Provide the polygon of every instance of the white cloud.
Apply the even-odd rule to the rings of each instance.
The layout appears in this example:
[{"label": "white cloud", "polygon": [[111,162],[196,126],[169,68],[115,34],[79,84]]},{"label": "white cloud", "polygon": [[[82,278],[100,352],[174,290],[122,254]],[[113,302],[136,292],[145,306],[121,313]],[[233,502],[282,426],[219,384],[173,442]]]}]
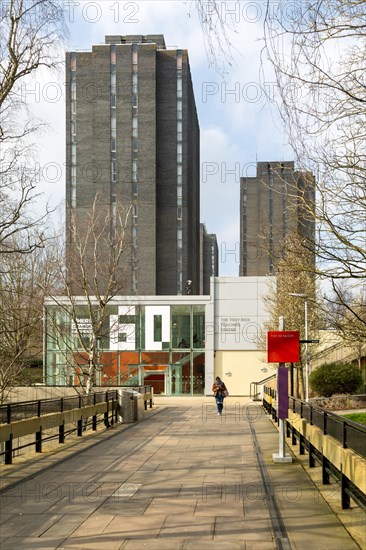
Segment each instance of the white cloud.
[{"label": "white cloud", "polygon": [[221,275],[237,275],[239,267],[239,199],[240,179],[243,169],[243,164],[240,160],[241,154],[237,143],[232,141],[229,134],[221,127],[212,125],[206,128],[201,129],[201,218],[206,224],[208,232],[216,232],[219,246],[219,271]]}]

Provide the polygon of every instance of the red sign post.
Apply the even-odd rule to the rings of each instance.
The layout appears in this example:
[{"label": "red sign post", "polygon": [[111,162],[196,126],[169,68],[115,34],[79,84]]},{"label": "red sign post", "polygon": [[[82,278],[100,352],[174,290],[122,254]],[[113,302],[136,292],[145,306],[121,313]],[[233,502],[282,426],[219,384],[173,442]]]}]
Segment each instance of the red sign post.
[{"label": "red sign post", "polygon": [[283,363],[290,362],[296,363],[300,361],[299,331],[269,331],[267,334],[267,362],[272,363]]},{"label": "red sign post", "polygon": [[[292,456],[286,455],[285,444],[285,425],[284,420],[288,414],[288,371],[284,364],[287,362],[291,363],[298,362],[300,358],[299,331],[289,331],[281,330],[279,331],[269,331],[267,334],[267,361],[270,363],[279,363],[279,367],[277,371],[277,396],[279,427],[279,454],[273,454],[273,462],[292,462]],[[280,318],[280,327],[284,328],[284,318]]]}]

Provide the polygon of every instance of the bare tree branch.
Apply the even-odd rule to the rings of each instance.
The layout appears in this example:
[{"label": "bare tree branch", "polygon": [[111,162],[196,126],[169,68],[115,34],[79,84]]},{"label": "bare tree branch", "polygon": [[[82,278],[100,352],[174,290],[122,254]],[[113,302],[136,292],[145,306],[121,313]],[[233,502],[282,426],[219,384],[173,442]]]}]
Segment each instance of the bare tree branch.
[{"label": "bare tree branch", "polygon": [[[64,294],[66,298],[55,295],[50,296],[52,300],[72,323],[72,327],[66,326],[57,319],[48,318],[49,331],[52,338],[56,339],[57,345],[70,372],[80,380],[80,388],[87,393],[91,391],[96,379],[96,374],[100,369],[100,355],[99,342],[109,334],[110,327],[105,326],[109,314],[108,307],[111,301],[116,295],[124,292],[125,284],[123,265],[125,256],[128,252],[126,245],[126,236],[129,226],[132,206],[123,207],[116,202],[111,210],[103,204],[100,194],[96,194],[86,221],[78,220],[71,216],[70,223],[71,246],[68,252],[68,270],[60,269],[60,275],[63,279]],[[83,322],[80,321],[80,298],[84,312]],[[74,336],[70,337],[71,332]]]},{"label": "bare tree branch", "polygon": [[[366,3],[360,0],[329,0],[325,1],[313,0],[305,3],[297,3],[292,12],[273,5],[268,9],[265,24],[265,47],[263,53],[270,62],[275,72],[278,91],[278,109],[299,166],[305,166],[315,174],[316,180],[315,238],[302,241],[303,249],[315,252],[317,259],[315,274],[332,283],[335,299],[342,300],[343,280],[353,287],[356,282],[359,290],[366,282],[366,149],[365,145],[366,127]],[[353,306],[345,304],[351,314]],[[357,308],[353,312],[357,320]],[[305,200],[302,208],[307,209]]]},{"label": "bare tree branch", "polygon": [[[1,34],[0,47],[0,254],[9,253],[16,242],[17,246],[13,251],[29,253],[39,246],[44,246],[43,237],[44,222],[49,212],[47,207],[43,215],[38,216],[31,212],[31,206],[36,202],[38,195],[36,188],[39,177],[39,169],[34,161],[36,148],[31,140],[45,125],[33,117],[27,106],[23,87],[28,83],[31,76],[35,76],[40,68],[45,67],[52,69],[60,66],[62,38],[67,34],[62,3],[56,0],[9,0],[0,4],[0,30]],[[20,244],[25,248],[19,249]]]}]

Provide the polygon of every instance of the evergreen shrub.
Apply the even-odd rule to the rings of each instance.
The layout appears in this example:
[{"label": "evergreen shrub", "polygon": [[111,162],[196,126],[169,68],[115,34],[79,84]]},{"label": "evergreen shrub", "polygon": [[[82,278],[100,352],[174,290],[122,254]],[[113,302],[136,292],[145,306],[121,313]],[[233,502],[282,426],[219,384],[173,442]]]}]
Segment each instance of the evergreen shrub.
[{"label": "evergreen shrub", "polygon": [[360,372],[358,368],[352,364],[338,363],[327,363],[329,364],[324,364],[314,370],[309,377],[309,383],[312,390],[320,396],[328,397],[337,394],[354,394],[361,389],[363,380]]}]

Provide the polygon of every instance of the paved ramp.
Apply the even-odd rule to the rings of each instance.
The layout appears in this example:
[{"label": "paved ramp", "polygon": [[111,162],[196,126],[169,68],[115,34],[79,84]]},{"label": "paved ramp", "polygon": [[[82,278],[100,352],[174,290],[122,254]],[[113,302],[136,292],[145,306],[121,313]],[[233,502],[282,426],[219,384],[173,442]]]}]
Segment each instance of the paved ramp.
[{"label": "paved ramp", "polygon": [[317,491],[299,464],[272,464],[272,453],[278,451],[278,436],[276,430],[260,406],[242,398],[229,397],[223,417],[217,416],[213,398],[172,398],[156,397],[156,409],[143,422],[134,425],[117,427],[96,440],[97,444],[78,446],[60,461],[49,462],[43,472],[28,470],[33,476],[2,492],[1,549],[50,550],[56,549],[140,550],[144,549],[245,550],[303,549],[308,550],[357,550],[357,546]]}]

